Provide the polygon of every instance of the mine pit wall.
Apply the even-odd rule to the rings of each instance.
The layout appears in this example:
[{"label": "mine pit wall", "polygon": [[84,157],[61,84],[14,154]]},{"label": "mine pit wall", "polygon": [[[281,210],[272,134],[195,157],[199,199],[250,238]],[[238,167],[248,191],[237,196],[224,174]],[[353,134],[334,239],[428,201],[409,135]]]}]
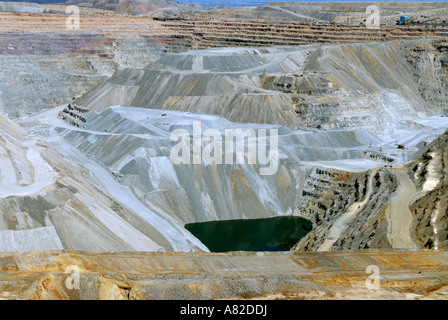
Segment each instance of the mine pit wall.
[{"label": "mine pit wall", "polygon": [[436,30],[421,28],[410,28],[382,27],[378,29],[368,29],[364,26],[336,26],[329,24],[283,23],[270,26],[267,22],[247,21],[205,21],[183,20],[167,18],[159,18],[155,17],[154,21],[159,22],[167,29],[190,41],[194,49],[201,49],[215,47],[261,46],[299,45],[316,43],[323,44],[367,42],[425,39],[442,37],[444,29]]},{"label": "mine pit wall", "polygon": [[118,39],[100,35],[82,34],[75,35],[44,33],[30,34],[2,33],[0,37],[0,112],[6,113],[10,118],[17,118],[71,102],[75,98],[81,96],[106,80],[116,72],[128,66],[136,66],[143,67],[149,62],[154,61],[161,57],[166,51],[164,44],[150,37],[144,37],[132,39]]},{"label": "mine pit wall", "polygon": [[[110,34],[39,32],[6,32],[1,35],[0,48],[0,63],[3,67],[0,73],[0,110],[13,118],[68,103],[75,97],[81,96],[116,72],[126,67],[140,68],[169,52],[180,52],[192,49],[217,47],[293,45],[314,44],[324,44],[440,38],[440,31],[418,28],[382,28],[378,30],[370,30],[358,27],[289,23],[271,26],[263,22],[225,21],[185,21],[163,18],[154,18],[155,24],[143,35],[135,37],[117,38]],[[446,68],[446,45],[435,46],[441,53],[426,58],[410,54],[410,60],[414,61],[417,69],[416,74],[421,71],[426,72],[426,76],[420,76],[421,92],[428,101],[437,103],[446,101],[446,74],[438,76],[441,81],[431,82],[431,76],[427,64],[432,62],[434,71]],[[80,122],[75,118],[70,120],[74,124]]]},{"label": "mine pit wall", "polygon": [[[373,248],[391,248],[387,235],[388,224],[385,216],[387,212],[389,198],[396,188],[396,180],[386,169],[382,169],[359,173],[352,173],[333,170],[329,171],[320,169],[316,169],[310,180],[304,187],[302,200],[298,209],[302,216],[308,218],[313,224],[313,230],[292,248],[293,251],[317,251],[328,237],[329,231],[340,217],[355,203],[364,201],[368,202],[360,207],[354,218],[331,247],[330,250],[360,249]],[[367,200],[368,179],[369,175],[373,175],[372,184],[372,192]]]},{"label": "mine pit wall", "polygon": [[[210,20],[218,20],[224,17],[232,17],[242,21],[268,21],[272,23],[291,22],[310,22],[333,23],[356,26],[364,26],[366,15],[365,13],[367,4],[360,2],[278,2],[271,2],[264,6],[250,7],[246,7],[244,11],[239,8],[226,8],[212,9],[208,10],[207,18]],[[421,25],[423,23],[430,26],[436,25],[441,26],[446,24],[444,20],[444,13],[447,9],[445,4],[441,2],[437,3],[433,2],[428,3],[422,2],[382,2],[378,3],[381,13],[381,23],[386,23],[389,25],[395,25],[397,18],[397,12],[406,12],[411,18],[415,25]],[[180,18],[200,20],[205,15],[200,12],[196,13],[189,12],[179,15]]]},{"label": "mine pit wall", "polygon": [[[26,252],[36,250],[59,249],[71,249],[92,252],[119,251],[137,251],[141,245],[146,246],[143,251],[156,251],[153,245],[155,241],[167,251],[173,250],[169,242],[150,224],[106,194],[92,178],[88,170],[62,157],[54,150],[48,149],[42,152],[42,156],[58,175],[55,181],[38,192],[28,193],[19,189],[20,194],[11,194],[0,199],[0,251],[5,252],[11,251]],[[17,144],[6,135],[1,135],[0,140],[0,146],[9,153],[12,164],[16,170],[17,179],[24,184],[31,184],[34,176],[33,167],[26,157],[26,149],[23,145]],[[113,228],[116,221],[122,221],[122,227],[131,229],[132,235],[140,238],[135,242],[125,239]],[[11,182],[12,189],[18,189],[18,185]],[[107,215],[107,219],[101,221],[101,214]]]},{"label": "mine pit wall", "polygon": [[[301,204],[298,208],[302,215],[314,223],[313,230],[299,242],[292,250],[299,251],[317,251],[328,237],[330,230],[351,205],[357,202],[362,201],[367,189],[366,180],[369,173],[373,175],[372,185],[373,189],[367,203],[358,210],[354,218],[331,246],[330,250],[360,249],[373,248],[385,249],[392,248],[390,241],[389,213],[391,212],[391,199],[398,188],[398,180],[392,169],[381,168],[372,171],[349,175],[348,183],[343,184],[327,181],[328,173],[322,175],[322,169],[310,175],[309,184],[305,184]],[[419,159],[412,162],[405,168],[411,180],[416,186],[416,193],[409,204],[409,209],[412,215],[412,221],[409,231],[412,240],[418,248],[444,250],[448,248],[448,176],[446,165],[448,161],[448,133],[445,133],[427,146]]]},{"label": "mine pit wall", "polygon": [[[141,202],[156,212],[163,212],[182,224],[220,220],[265,218],[283,215],[298,215],[318,223],[322,218],[320,209],[338,211],[361,199],[365,192],[357,184],[353,177],[361,174],[328,169],[322,170],[298,162],[297,158],[305,161],[353,159],[363,158],[363,152],[358,150],[350,150],[355,146],[366,143],[369,138],[363,131],[317,132],[311,135],[302,133],[281,135],[279,138],[280,152],[286,156],[280,160],[278,170],[274,175],[262,176],[257,165],[174,165],[170,160],[170,152],[172,144],[169,139],[169,133],[156,137],[145,123],[146,119],[128,118],[121,113],[130,107],[107,108],[103,113],[91,113],[82,129],[58,128],[59,134],[69,143],[98,162],[109,168],[115,179],[120,183],[128,187]],[[313,197],[318,197],[321,192],[324,204],[314,205]],[[147,113],[151,117],[159,112],[152,111]],[[152,135],[153,139],[145,139],[145,134]],[[321,148],[314,147],[319,141]]]},{"label": "mine pit wall", "polygon": [[423,248],[444,250],[448,248],[448,174],[447,170],[448,156],[448,133],[445,133],[427,147],[427,149],[419,160],[411,164],[408,170],[408,174],[417,187],[417,194],[410,205],[410,209],[414,216],[411,228],[414,242]]},{"label": "mine pit wall", "polygon": [[[112,105],[127,105],[172,110],[218,114],[232,121],[282,124],[294,129],[297,125],[305,128],[326,129],[363,127],[386,136],[392,134],[395,123],[403,117],[415,116],[419,113],[430,115],[442,115],[447,113],[446,107],[448,87],[446,42],[441,40],[404,41],[399,44],[387,43],[313,47],[290,55],[283,62],[282,68],[291,72],[275,72],[279,67],[266,64],[266,68],[245,78],[215,73],[196,74],[192,71],[179,73],[158,69],[150,64],[143,69],[123,69],[85,95],[72,103],[86,112],[78,112],[67,107],[61,112],[61,117],[72,125],[80,126],[91,111],[95,110],[100,112]],[[159,64],[189,63],[170,59],[182,59],[178,56],[163,56]],[[155,89],[152,83],[159,83],[167,89]],[[400,124],[400,129],[406,129],[407,124]],[[250,68],[242,62],[241,69]],[[178,85],[170,86],[174,81]]]},{"label": "mine pit wall", "polygon": [[444,115],[448,115],[448,85],[448,44],[447,40],[436,40],[434,41],[410,42],[405,42],[401,43],[401,49],[404,53],[406,59],[413,70],[413,75],[418,87],[421,96],[425,101],[427,106],[426,111],[430,114],[436,106]]},{"label": "mine pit wall", "polygon": [[[181,224],[219,220],[263,218],[286,214],[299,216],[313,222],[313,230],[292,249],[296,251],[316,251],[321,247],[326,236],[338,219],[356,203],[365,202],[339,238],[335,240],[330,250],[377,248],[391,248],[387,232],[388,227],[387,216],[390,198],[397,186],[396,178],[386,169],[382,169],[356,173],[332,169],[325,169],[314,166],[297,165],[293,160],[281,161],[278,173],[271,177],[260,177],[256,171],[247,167],[230,169],[223,166],[196,166],[192,165],[172,166],[167,156],[161,153],[161,149],[169,148],[169,142],[159,141],[154,147],[139,138],[114,135],[99,135],[95,137],[90,133],[60,129],[61,135],[82,151],[89,154],[110,168],[118,181],[129,188],[139,200],[151,209],[169,215]],[[102,131],[103,125],[110,132],[120,132],[124,128],[132,127],[137,132],[143,133],[136,124],[128,125],[129,121],[116,121],[116,114],[107,110],[103,115],[92,115],[89,124]],[[154,151],[160,149],[158,157],[145,155],[135,156],[141,148]],[[155,166],[164,168],[164,174],[157,177],[148,176]],[[108,123],[116,123],[113,129],[107,127]],[[100,119],[107,115],[108,121]]]},{"label": "mine pit wall", "polygon": [[355,219],[350,225],[344,233],[344,237],[340,237],[333,247],[340,248],[360,249],[375,248],[383,249],[392,247],[388,238],[388,224],[386,216],[390,206],[390,198],[397,188],[397,183],[396,179],[389,170],[381,169],[379,171],[371,173],[374,174],[372,183],[373,191],[369,199],[367,199],[367,203],[357,215]]},{"label": "mine pit wall", "polygon": [[3,68],[0,72],[0,111],[12,118],[18,118],[22,116],[31,114],[60,105],[65,104],[74,97],[81,95],[108,78],[108,74],[97,74],[91,63],[96,58],[86,56],[70,55],[46,56],[48,55],[28,56],[0,55],[0,64]]},{"label": "mine pit wall", "polygon": [[247,219],[264,218],[287,214],[292,215],[301,195],[297,190],[307,178],[302,169],[291,161],[282,161],[277,174],[270,176],[260,176],[257,166],[206,165],[172,165],[168,155],[161,150],[170,150],[171,144],[168,140],[155,143],[128,135],[94,136],[80,132],[61,131],[61,136],[83,152],[89,154],[99,162],[110,168],[118,182],[128,187],[139,200],[153,211],[165,213],[182,225],[189,223],[235,219]]},{"label": "mine pit wall", "polygon": [[[437,114],[444,106],[443,102],[445,98],[446,84],[442,83],[436,88],[441,92],[430,91],[436,96],[437,104],[428,105],[419,95],[419,90],[423,91],[434,85],[428,82],[424,84],[416,74],[424,74],[427,78],[430,72],[436,73],[443,78],[444,70],[440,68],[428,67],[424,69],[423,65],[433,65],[433,61],[423,61],[419,70],[411,69],[403,54],[416,44],[411,44],[401,50],[393,44],[382,44],[331,46],[323,46],[309,51],[302,70],[298,70],[293,74],[267,75],[262,78],[262,88],[280,92],[291,97],[293,107],[298,121],[301,127],[322,129],[341,128],[368,128],[375,132],[387,129],[390,118],[390,99],[398,98],[408,105],[406,113],[395,107],[393,111],[405,116],[423,110],[429,114]],[[342,90],[350,91],[350,97],[344,97]],[[378,68],[376,64],[382,64],[383,68]]]},{"label": "mine pit wall", "polygon": [[[142,67],[147,64],[147,47],[141,47],[138,39],[127,42],[121,42],[120,50],[112,54],[112,50],[94,48],[89,52],[79,54],[55,53],[51,55],[41,52],[26,56],[8,53],[8,48],[4,47],[0,60],[3,66],[0,81],[3,85],[1,110],[16,118],[30,109],[36,112],[50,104],[55,105],[64,103],[94,87],[115,72],[119,66],[135,66],[134,61],[140,61]],[[315,251],[321,246],[321,240],[335,219],[354,203],[364,199],[367,173],[355,174],[346,181],[340,177],[341,173],[332,176],[325,172],[315,171],[299,192],[303,199],[295,205],[316,225],[312,236],[305,237],[294,250],[305,251]],[[438,248],[446,248],[446,239],[447,231],[442,226],[448,225],[446,212],[447,192],[445,178],[446,149],[441,145],[433,150],[435,155],[428,154],[422,162],[410,167],[410,176],[421,191],[431,171],[430,159],[437,158],[438,166],[444,168],[437,187],[427,192],[411,204],[411,210],[414,214],[413,230],[416,235],[414,240],[419,247],[434,248],[437,237]],[[333,245],[332,249],[352,249],[373,247],[386,248],[390,247],[385,234],[387,227],[387,221],[384,217],[386,210],[387,197],[396,187],[396,182],[387,170],[380,170],[375,177],[374,191],[368,204],[360,213],[356,221]],[[447,75],[447,59],[446,42],[440,41],[424,44],[414,43],[402,44],[401,49],[415,72],[414,76],[419,86],[420,93],[431,105],[446,106]],[[207,38],[197,34],[197,39],[182,34],[154,54],[154,60],[168,47],[177,50],[194,47],[211,46],[213,40],[215,45],[225,45],[239,43],[245,43],[254,46],[272,43],[250,39],[224,40],[218,44],[212,34]],[[8,198],[0,205],[8,210],[12,208],[22,208],[27,212],[34,203],[28,199],[13,200]],[[73,104],[71,112],[75,115],[86,113],[82,106]],[[122,96],[133,96],[134,89],[131,83],[127,92],[123,92]],[[167,195],[162,192],[149,201],[155,203],[155,199],[162,199]],[[5,221],[9,228],[17,227],[17,221]],[[43,101],[42,94],[46,90],[51,98]],[[68,75],[61,76],[60,71],[69,69]],[[330,108],[335,107],[330,104],[315,107]],[[289,90],[286,86],[278,86],[278,90]],[[417,36],[402,33],[403,38]],[[279,38],[276,43],[289,44]],[[321,190],[322,195],[316,194],[314,189]],[[39,102],[35,105],[29,104],[30,100]],[[437,208],[440,212],[437,216],[433,215]],[[317,41],[314,36],[307,40]],[[42,208],[44,212],[52,208]],[[300,40],[292,44],[301,44]],[[26,81],[22,81],[26,74]]]}]

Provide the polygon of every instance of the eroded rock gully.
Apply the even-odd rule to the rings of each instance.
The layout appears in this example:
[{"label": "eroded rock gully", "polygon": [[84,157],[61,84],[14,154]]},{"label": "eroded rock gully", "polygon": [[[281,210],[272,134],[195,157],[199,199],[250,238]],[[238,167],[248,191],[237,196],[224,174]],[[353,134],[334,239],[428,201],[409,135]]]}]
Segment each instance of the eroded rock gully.
[{"label": "eroded rock gully", "polygon": [[447,148],[448,146],[448,135],[446,134],[435,141],[428,147],[419,160],[413,163],[408,170],[408,174],[415,184],[417,188],[417,193],[412,204],[410,205],[410,209],[414,216],[413,222],[411,227],[413,239],[420,247],[443,250],[447,248],[448,231],[446,227],[448,218],[447,211],[447,172],[446,165],[448,158]]},{"label": "eroded rock gully", "polygon": [[387,227],[386,212],[388,208],[389,197],[396,190],[396,179],[386,169],[379,169],[360,174],[353,175],[348,182],[332,181],[324,181],[326,185],[324,190],[319,190],[319,181],[312,185],[315,193],[308,193],[309,197],[302,200],[303,207],[299,207],[300,211],[304,210],[306,215],[314,224],[313,230],[298,243],[292,250],[301,251],[310,251],[376,248],[392,248],[387,238]]},{"label": "eroded rock gully", "polygon": [[[337,184],[333,181],[325,181],[326,187],[322,188],[318,180],[313,183],[315,193],[304,191],[307,196],[302,201],[304,213],[314,224],[313,231],[302,239],[292,250],[301,251],[337,250],[371,248],[393,248],[412,249],[423,248],[445,250],[448,245],[446,223],[447,219],[446,178],[446,167],[448,134],[446,133],[424,148],[421,156],[406,167],[395,169],[383,168],[352,176],[347,184]],[[350,215],[350,208],[355,204],[354,212]],[[338,233],[332,232],[332,228],[339,229]],[[349,217],[343,218],[349,211]],[[368,176],[374,177],[369,182]],[[328,240],[333,240],[330,247]],[[369,199],[363,199],[367,194]],[[337,186],[344,186],[341,190]]]}]

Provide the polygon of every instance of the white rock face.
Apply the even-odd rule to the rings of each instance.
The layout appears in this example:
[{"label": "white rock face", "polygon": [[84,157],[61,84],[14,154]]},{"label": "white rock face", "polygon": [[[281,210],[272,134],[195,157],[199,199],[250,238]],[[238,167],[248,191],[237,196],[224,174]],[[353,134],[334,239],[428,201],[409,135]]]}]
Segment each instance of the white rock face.
[{"label": "white rock face", "polygon": [[[68,249],[99,252],[108,251],[179,251],[208,250],[199,241],[185,230],[182,225],[158,215],[139,202],[129,190],[114,180],[110,172],[100,165],[93,162],[65,142],[55,133],[53,125],[58,123],[57,109],[22,120],[22,124],[33,127],[29,134],[34,140],[26,138],[26,131],[6,118],[0,118],[0,213],[0,251],[26,251],[52,249]],[[41,141],[38,137],[45,138],[46,142]],[[71,156],[72,160],[64,156]],[[83,164],[78,165],[75,160]]]},{"label": "white rock face", "polygon": [[[356,196],[347,192],[350,177],[359,180],[357,192],[368,170],[391,165],[402,166],[418,155],[420,146],[445,132],[448,119],[428,115],[409,66],[396,45],[383,43],[372,45],[347,45],[244,49],[213,49],[167,55],[143,69],[124,69],[59,113],[64,117],[77,115],[74,127],[58,119],[59,108],[20,120],[34,140],[28,140],[20,127],[6,127],[0,138],[0,172],[0,211],[5,213],[0,221],[0,230],[8,239],[24,237],[19,231],[31,230],[42,239],[36,247],[74,249],[88,251],[182,251],[208,250],[203,244],[184,228],[184,224],[216,220],[263,218],[286,215],[304,216],[313,220],[318,212],[337,205],[337,215],[349,210],[339,223],[344,226],[361,211],[368,212],[370,203],[364,203],[359,193],[355,202],[359,207],[346,207]],[[240,137],[254,133],[246,142],[257,142],[255,152],[249,154],[250,146],[227,149],[225,141],[229,131]],[[177,145],[189,161],[173,161],[172,150]],[[438,161],[435,156],[428,169],[435,184]],[[29,250],[18,239],[4,250]],[[334,242],[323,245],[324,249],[338,243],[338,232],[332,232]],[[268,157],[267,150],[271,151],[270,163],[261,163],[260,154]],[[388,174],[382,172],[380,178],[384,180],[381,190],[385,192]],[[173,138],[173,132],[182,132],[188,137],[179,144],[180,135]],[[260,149],[262,132],[267,132],[265,149]],[[211,157],[210,145],[219,162],[208,163]],[[262,170],[271,165],[274,170],[271,174],[263,174]],[[320,195],[339,198],[320,200]],[[205,132],[209,132],[213,139],[206,138]],[[441,111],[435,107],[431,115]]]},{"label": "white rock face", "polygon": [[[341,129],[321,131],[311,130],[291,130],[285,126],[235,123],[215,115],[115,106],[103,112],[90,114],[82,128],[66,126],[56,129],[65,140],[97,162],[109,168],[117,181],[128,187],[141,202],[153,211],[161,213],[174,219],[181,224],[214,220],[269,217],[290,214],[299,214],[298,208],[302,198],[301,191],[309,179],[310,169],[316,166],[354,172],[382,167],[391,163],[402,164],[404,159],[411,158],[415,150],[397,150],[393,140],[384,141],[377,135],[363,129]],[[224,153],[221,164],[193,163],[193,149],[189,157],[189,163],[174,164],[170,157],[170,151],[179,141],[170,141],[170,136],[175,130],[184,129],[190,136],[188,143],[193,146],[194,121],[200,121],[202,130],[213,129],[219,131],[224,142],[226,130],[237,128],[243,130],[277,129],[278,133],[279,156],[278,167],[273,175],[260,175],[261,163],[250,164],[247,155],[247,144],[244,153],[244,164],[226,163]],[[400,138],[400,130],[394,133]],[[408,132],[404,131],[402,136],[407,136]],[[203,140],[202,147],[208,143]],[[438,130],[443,132],[443,127]]]},{"label": "white rock face", "polygon": [[114,105],[125,105],[148,108],[212,114],[219,115],[232,122],[281,124],[292,129],[299,127],[332,129],[337,128],[364,128],[380,134],[381,138],[391,138],[400,130],[409,127],[409,120],[421,114],[442,112],[444,106],[438,105],[427,106],[420,94],[420,88],[405,55],[408,48],[403,49],[392,43],[339,45],[254,48],[232,48],[197,50],[166,55],[142,69],[124,69],[76,101],[74,105],[83,110],[82,114],[66,108],[62,114],[65,119],[79,125],[88,113],[95,111],[101,112]]}]

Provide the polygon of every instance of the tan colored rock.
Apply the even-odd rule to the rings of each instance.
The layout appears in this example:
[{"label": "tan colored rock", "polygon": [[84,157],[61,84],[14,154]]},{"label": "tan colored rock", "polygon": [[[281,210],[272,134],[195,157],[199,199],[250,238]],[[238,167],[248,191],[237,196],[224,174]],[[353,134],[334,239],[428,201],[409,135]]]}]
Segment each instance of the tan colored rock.
[{"label": "tan colored rock", "polygon": [[[0,283],[0,298],[5,299],[114,299],[172,299],[176,300],[191,299],[384,299],[444,299],[448,280],[447,253],[425,250],[419,252],[363,250],[313,253],[266,253],[237,252],[225,254],[201,253],[88,253],[61,251],[48,251],[23,254],[12,253],[0,255],[0,280],[9,279]],[[77,265],[81,269],[79,289],[69,289],[65,284],[68,274],[64,272],[69,265]],[[370,281],[371,273],[366,271],[369,265],[377,266],[380,273],[379,290],[370,290],[366,283]],[[5,271],[5,261],[13,261],[19,267],[14,271]]]}]

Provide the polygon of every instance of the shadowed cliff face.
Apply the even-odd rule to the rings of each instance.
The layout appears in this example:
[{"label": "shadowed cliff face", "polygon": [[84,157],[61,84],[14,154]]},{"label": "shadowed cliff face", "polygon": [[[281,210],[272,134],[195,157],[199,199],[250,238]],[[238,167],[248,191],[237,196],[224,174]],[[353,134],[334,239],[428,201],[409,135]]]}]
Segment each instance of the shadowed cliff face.
[{"label": "shadowed cliff face", "polygon": [[158,59],[164,52],[164,48],[149,38],[133,39],[119,39],[115,37],[107,37],[103,35],[83,33],[65,34],[38,32],[32,34],[15,32],[0,34],[0,95],[0,111],[9,117],[15,119],[64,104],[84,94],[107,79],[117,71],[127,66],[139,64],[144,67],[149,61]]}]

